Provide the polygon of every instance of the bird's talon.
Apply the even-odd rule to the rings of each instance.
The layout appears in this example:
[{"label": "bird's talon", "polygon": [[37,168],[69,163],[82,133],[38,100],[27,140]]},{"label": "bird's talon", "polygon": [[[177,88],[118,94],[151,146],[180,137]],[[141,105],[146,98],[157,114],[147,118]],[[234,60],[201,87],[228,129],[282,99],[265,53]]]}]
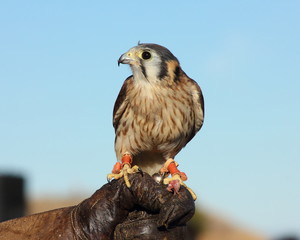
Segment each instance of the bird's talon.
[{"label": "bird's talon", "polygon": [[[128,174],[132,174],[137,172],[139,171],[139,167],[137,166],[136,165],[131,168],[129,163],[124,163],[123,167],[122,168],[121,163],[116,163],[113,169],[112,173],[107,175],[107,180],[109,181],[114,178],[114,179],[118,179],[124,177],[124,180],[127,187],[130,188],[131,186],[129,179]],[[115,171],[119,169],[120,166],[120,170],[119,171]]]},{"label": "bird's talon", "polygon": [[110,183],[111,181],[108,177],[107,175],[107,182]]},{"label": "bird's talon", "polygon": [[139,167],[138,172],[142,174],[142,177],[144,173]]},{"label": "bird's talon", "polygon": [[195,194],[193,190],[185,185],[186,188],[190,193],[194,201],[197,199],[197,195]]},{"label": "bird's talon", "polygon": [[187,185],[182,181],[185,181],[181,178],[181,174],[177,173],[178,174],[174,174],[171,178],[165,178],[164,180],[164,184],[168,185],[167,190],[172,192],[173,190],[174,194],[178,194],[179,193],[180,185],[184,186],[190,193],[195,201],[197,198],[196,194],[195,194],[191,188],[187,187]]}]

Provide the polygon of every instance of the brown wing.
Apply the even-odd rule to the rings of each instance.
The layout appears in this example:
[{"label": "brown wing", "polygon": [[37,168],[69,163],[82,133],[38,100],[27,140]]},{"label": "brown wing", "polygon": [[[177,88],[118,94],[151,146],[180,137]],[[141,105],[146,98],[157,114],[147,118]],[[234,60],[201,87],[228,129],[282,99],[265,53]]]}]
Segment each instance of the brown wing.
[{"label": "brown wing", "polygon": [[204,120],[204,100],[200,86],[197,83],[197,82],[192,79],[189,78],[191,85],[191,93],[193,101],[193,107],[195,120],[194,124],[194,128],[188,140],[188,142],[190,141],[201,128],[203,124]]},{"label": "brown wing", "polygon": [[113,111],[113,125],[116,131],[117,128],[120,120],[127,106],[126,96],[127,94],[127,90],[129,83],[132,79],[132,75],[125,80],[121,89],[115,102],[114,108]]}]

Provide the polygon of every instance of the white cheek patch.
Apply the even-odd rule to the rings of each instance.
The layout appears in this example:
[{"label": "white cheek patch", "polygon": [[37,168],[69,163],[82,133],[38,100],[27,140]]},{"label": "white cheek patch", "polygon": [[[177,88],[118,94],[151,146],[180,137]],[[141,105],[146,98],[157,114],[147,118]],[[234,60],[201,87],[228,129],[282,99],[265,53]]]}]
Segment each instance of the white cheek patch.
[{"label": "white cheek patch", "polygon": [[145,66],[145,70],[146,70],[147,77],[154,78],[154,77],[157,78],[160,72],[160,66],[158,65],[152,65],[152,64],[149,66]]},{"label": "white cheek patch", "polygon": [[156,57],[153,57],[152,59],[148,61],[144,61],[144,65],[147,77],[149,81],[155,81],[159,80],[159,75],[161,71],[161,62],[160,58]]}]

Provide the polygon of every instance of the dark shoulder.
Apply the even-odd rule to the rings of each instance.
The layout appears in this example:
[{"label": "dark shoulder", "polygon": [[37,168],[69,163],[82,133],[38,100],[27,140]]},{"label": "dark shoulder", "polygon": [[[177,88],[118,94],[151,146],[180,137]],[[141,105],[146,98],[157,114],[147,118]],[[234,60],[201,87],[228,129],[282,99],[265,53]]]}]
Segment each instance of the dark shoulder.
[{"label": "dark shoulder", "polygon": [[115,117],[115,116],[117,112],[123,103],[126,97],[128,88],[131,84],[133,80],[133,76],[131,75],[125,80],[121,88],[117,98],[114,105],[113,114],[114,119]]},{"label": "dark shoulder", "polygon": [[191,78],[187,76],[187,75],[184,71],[183,73],[185,76],[185,78],[187,82],[190,86],[192,91],[192,95],[194,95],[195,96],[197,100],[196,100],[200,105],[202,109],[204,115],[204,99],[201,88],[197,82]]}]

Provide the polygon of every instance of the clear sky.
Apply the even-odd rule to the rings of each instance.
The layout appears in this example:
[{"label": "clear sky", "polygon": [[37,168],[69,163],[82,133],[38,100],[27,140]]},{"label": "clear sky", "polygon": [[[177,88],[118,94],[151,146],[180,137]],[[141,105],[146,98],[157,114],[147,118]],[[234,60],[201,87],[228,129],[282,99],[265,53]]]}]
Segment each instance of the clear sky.
[{"label": "clear sky", "polygon": [[113,143],[112,110],[115,99],[125,78],[131,74],[129,66],[123,65],[117,68],[117,58],[140,41],[160,44],[169,48],[180,61],[185,72],[199,83],[204,93],[206,105],[206,117],[204,126],[200,132],[177,157],[180,167],[189,177],[187,184],[195,190],[198,195],[197,206],[215,210],[243,225],[271,236],[294,232],[300,233],[300,46],[300,1],[277,1],[157,1],[12,1],[0,2],[0,172],[23,173],[28,180],[27,189],[30,196],[38,197],[51,194],[67,195],[75,191],[84,191],[87,196],[106,182],[106,174],[110,172],[115,161]]}]

